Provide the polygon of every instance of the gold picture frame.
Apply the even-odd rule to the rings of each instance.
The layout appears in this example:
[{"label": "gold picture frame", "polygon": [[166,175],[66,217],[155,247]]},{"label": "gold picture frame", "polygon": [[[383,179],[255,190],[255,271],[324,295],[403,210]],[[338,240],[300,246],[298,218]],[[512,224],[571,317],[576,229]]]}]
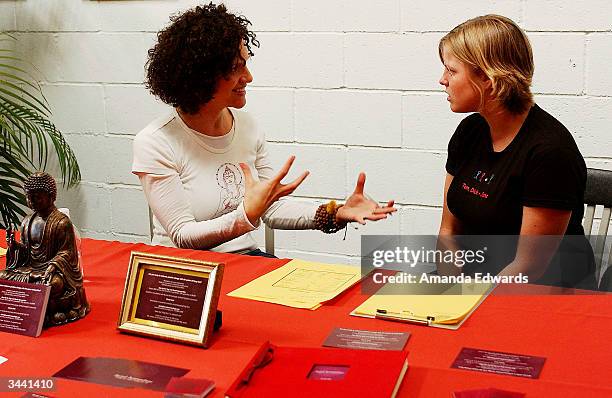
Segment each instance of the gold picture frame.
[{"label": "gold picture frame", "polygon": [[209,345],[214,326],[224,267],[224,263],[217,263],[138,252],[132,252],[127,274],[118,324],[118,329],[122,332],[135,334],[199,346],[206,349]]}]

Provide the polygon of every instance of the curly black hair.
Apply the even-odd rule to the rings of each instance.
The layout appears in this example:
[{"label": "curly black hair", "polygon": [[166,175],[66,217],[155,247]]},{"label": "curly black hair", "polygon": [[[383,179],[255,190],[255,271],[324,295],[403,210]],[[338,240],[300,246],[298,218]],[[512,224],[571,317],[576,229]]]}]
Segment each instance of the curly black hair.
[{"label": "curly black hair", "polygon": [[211,2],[207,5],[198,6],[170,18],[172,23],[157,34],[157,42],[148,52],[148,60],[146,64],[146,77],[145,86],[165,103],[173,106],[188,114],[195,114],[201,106],[213,98],[219,78],[228,76],[235,66],[235,61],[241,57],[239,44],[243,43],[249,54],[253,56],[252,47],[260,47],[255,34],[247,28],[251,23],[247,18],[230,13],[223,4],[215,5]]}]

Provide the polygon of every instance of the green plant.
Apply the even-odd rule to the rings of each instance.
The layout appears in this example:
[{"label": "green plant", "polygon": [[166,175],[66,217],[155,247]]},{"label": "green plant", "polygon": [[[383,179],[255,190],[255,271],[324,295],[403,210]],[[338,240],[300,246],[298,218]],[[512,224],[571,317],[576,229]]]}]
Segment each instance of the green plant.
[{"label": "green plant", "polygon": [[12,46],[16,39],[7,33],[0,33],[0,212],[1,216],[0,228],[4,229],[17,225],[25,213],[26,200],[22,187],[23,181],[33,172],[47,169],[51,148],[56,156],[58,169],[63,185],[69,187],[76,185],[81,177],[77,159],[61,133],[49,119],[51,114],[48,104],[36,79],[26,71],[28,63],[17,56]]}]

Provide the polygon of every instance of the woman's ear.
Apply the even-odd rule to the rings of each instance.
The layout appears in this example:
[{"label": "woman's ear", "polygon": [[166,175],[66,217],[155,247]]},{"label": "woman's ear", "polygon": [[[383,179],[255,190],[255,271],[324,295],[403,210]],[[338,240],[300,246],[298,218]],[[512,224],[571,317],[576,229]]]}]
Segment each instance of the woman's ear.
[{"label": "woman's ear", "polygon": [[492,86],[492,82],[490,78],[486,75],[486,73],[479,68],[475,68],[474,70],[474,74],[481,84],[482,84],[486,87],[488,87]]}]

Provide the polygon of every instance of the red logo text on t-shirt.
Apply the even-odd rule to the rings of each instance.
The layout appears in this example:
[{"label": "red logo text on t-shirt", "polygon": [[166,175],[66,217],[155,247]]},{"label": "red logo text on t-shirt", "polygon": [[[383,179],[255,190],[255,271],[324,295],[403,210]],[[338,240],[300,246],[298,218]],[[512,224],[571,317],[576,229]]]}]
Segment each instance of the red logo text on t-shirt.
[{"label": "red logo text on t-shirt", "polygon": [[475,188],[471,187],[465,183],[462,183],[462,189],[468,192],[481,198],[486,199],[489,197],[489,194],[485,192],[481,192],[481,191]]}]

